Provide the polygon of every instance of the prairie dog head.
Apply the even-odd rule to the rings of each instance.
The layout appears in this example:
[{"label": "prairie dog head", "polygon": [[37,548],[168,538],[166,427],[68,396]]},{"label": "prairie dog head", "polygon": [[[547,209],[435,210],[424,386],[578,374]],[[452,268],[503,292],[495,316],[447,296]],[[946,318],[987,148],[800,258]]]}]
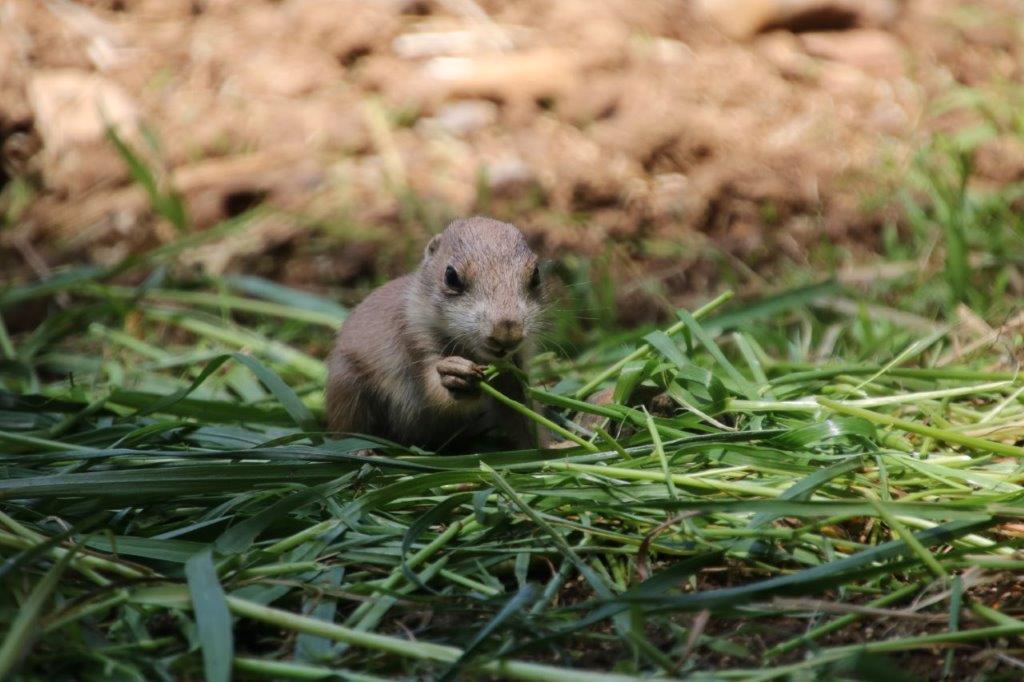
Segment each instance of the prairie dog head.
[{"label": "prairie dog head", "polygon": [[429,325],[450,354],[457,349],[479,362],[488,362],[513,357],[535,331],[540,321],[543,294],[537,256],[530,250],[522,233],[513,225],[488,218],[475,217],[453,221],[441,234],[432,238],[425,250],[423,261],[418,271],[417,288],[420,294],[416,303],[424,310],[409,310],[414,318]]}]

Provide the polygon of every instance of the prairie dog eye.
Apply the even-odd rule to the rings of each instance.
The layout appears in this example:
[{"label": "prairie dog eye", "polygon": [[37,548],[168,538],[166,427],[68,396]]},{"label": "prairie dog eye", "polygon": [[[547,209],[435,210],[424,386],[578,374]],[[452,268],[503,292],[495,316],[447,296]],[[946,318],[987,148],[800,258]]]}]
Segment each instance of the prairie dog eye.
[{"label": "prairie dog eye", "polygon": [[450,290],[456,293],[462,293],[465,289],[465,285],[458,273],[453,266],[450,265],[446,267],[444,275],[444,283]]},{"label": "prairie dog eye", "polygon": [[530,276],[529,285],[532,290],[538,288],[541,282],[539,267],[538,265],[535,265]]}]

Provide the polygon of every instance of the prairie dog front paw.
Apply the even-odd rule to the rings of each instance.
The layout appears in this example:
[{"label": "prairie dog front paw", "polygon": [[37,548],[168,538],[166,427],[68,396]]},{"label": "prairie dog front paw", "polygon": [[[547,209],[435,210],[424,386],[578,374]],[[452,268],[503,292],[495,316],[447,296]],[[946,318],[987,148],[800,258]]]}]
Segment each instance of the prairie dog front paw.
[{"label": "prairie dog front paw", "polygon": [[443,386],[457,396],[463,395],[467,396],[479,394],[479,383],[483,376],[484,367],[475,363],[468,359],[457,356],[449,356],[440,359],[436,365]]}]

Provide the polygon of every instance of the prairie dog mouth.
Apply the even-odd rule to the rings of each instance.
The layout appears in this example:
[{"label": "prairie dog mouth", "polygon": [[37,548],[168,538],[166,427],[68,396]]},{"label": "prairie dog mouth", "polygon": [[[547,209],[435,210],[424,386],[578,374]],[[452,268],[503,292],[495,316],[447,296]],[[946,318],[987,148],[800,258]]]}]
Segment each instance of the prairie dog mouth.
[{"label": "prairie dog mouth", "polygon": [[518,342],[514,344],[498,346],[490,344],[483,344],[482,348],[483,354],[491,359],[498,360],[504,359],[513,354],[522,345]]}]

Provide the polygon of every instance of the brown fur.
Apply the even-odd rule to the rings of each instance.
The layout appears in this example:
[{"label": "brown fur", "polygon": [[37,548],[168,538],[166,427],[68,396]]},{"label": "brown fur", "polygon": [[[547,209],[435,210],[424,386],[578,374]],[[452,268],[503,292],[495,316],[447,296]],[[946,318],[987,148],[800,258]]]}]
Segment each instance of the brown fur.
[{"label": "brown fur", "polygon": [[[430,241],[418,270],[376,289],[347,317],[329,357],[326,403],[329,428],[334,432],[364,433],[427,448],[457,447],[466,445],[483,432],[499,427],[511,448],[537,446],[536,432],[528,421],[478,392],[479,365],[496,359],[495,344],[513,344],[523,337],[523,343],[505,358],[522,366],[528,352],[528,338],[539,322],[542,292],[530,282],[537,260],[519,230],[512,225],[481,217],[454,221],[445,231]],[[496,388],[522,402],[522,390],[514,378],[499,378]],[[445,285],[446,268],[454,267],[466,288],[461,293]]]}]

